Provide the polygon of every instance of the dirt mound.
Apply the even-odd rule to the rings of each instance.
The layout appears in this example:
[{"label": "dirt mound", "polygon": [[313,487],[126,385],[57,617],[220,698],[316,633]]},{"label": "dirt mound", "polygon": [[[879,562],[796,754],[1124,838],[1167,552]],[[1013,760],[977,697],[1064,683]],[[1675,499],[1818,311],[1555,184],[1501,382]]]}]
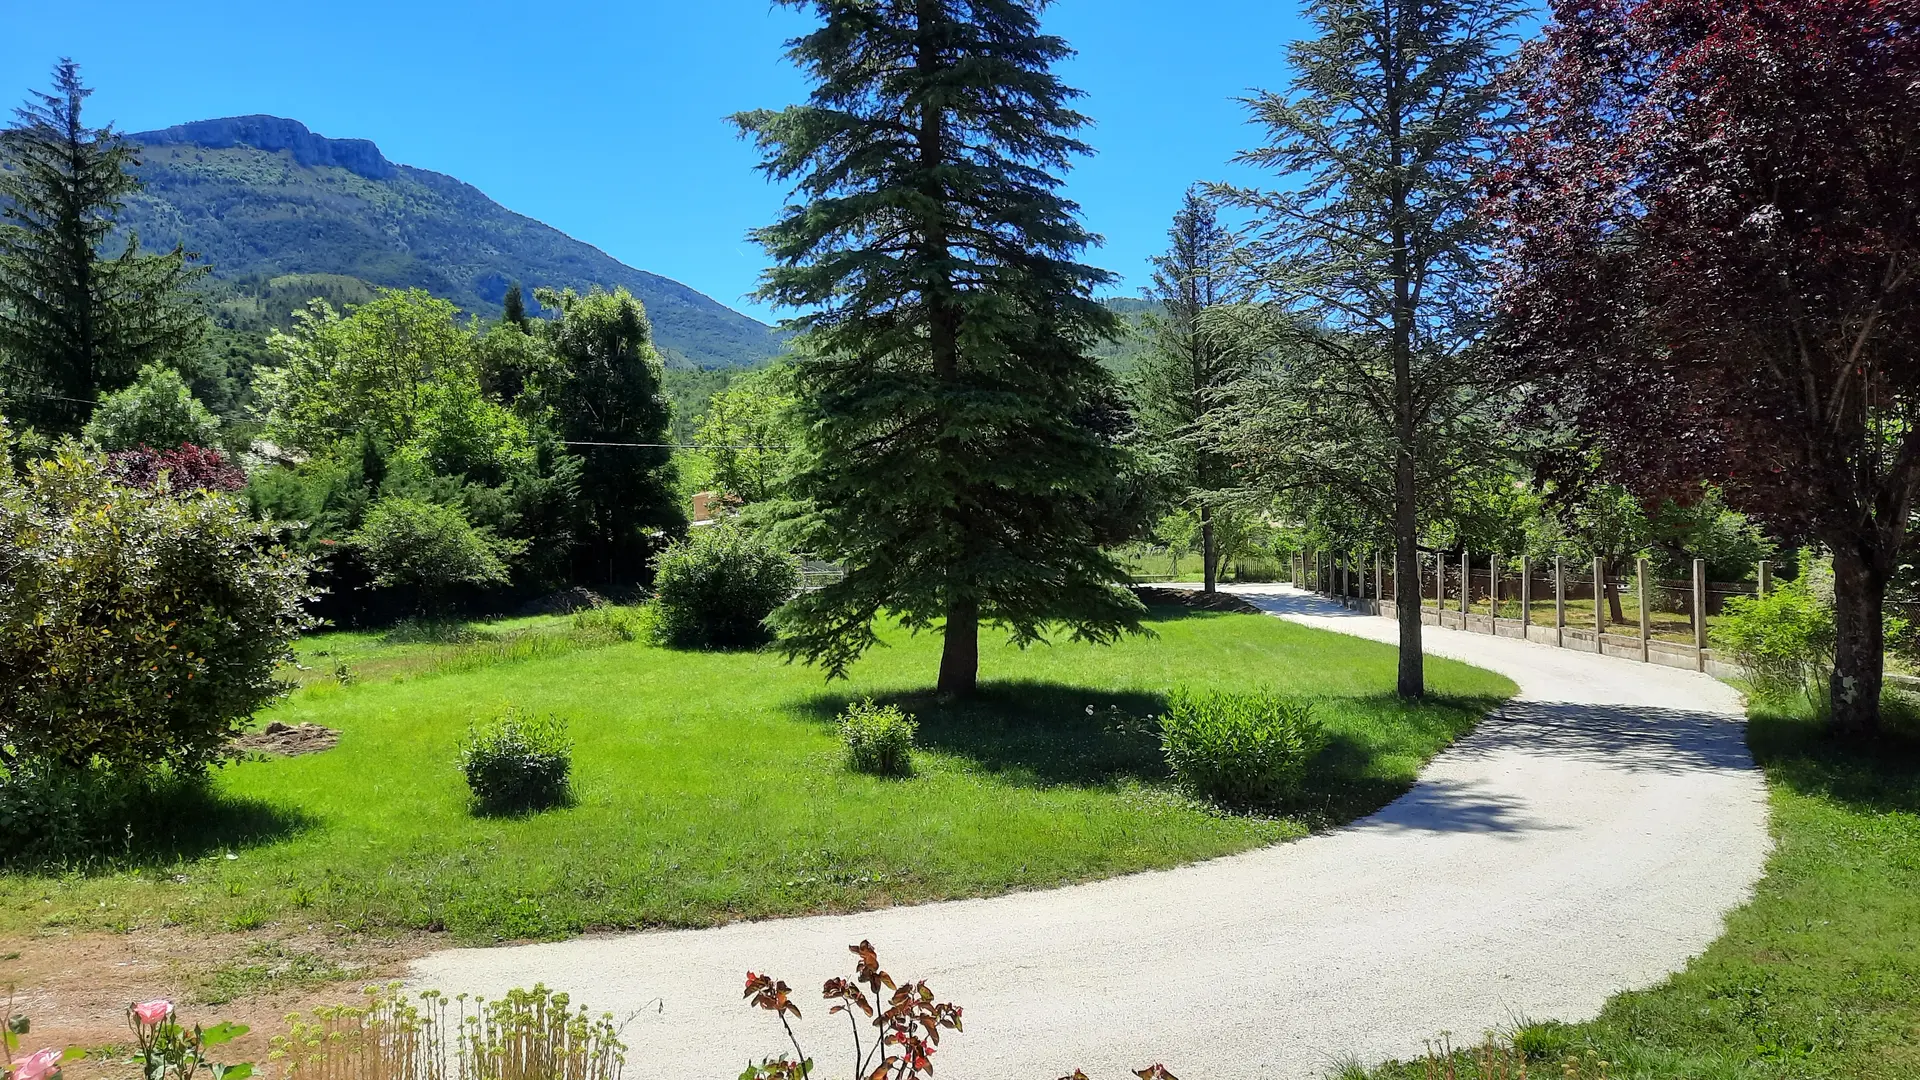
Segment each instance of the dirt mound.
[{"label": "dirt mound", "polygon": [[237,737],[233,743],[235,748],[244,752],[272,754],[291,757],[322,752],[335,747],[339,738],[339,732],[317,724],[305,723],[296,726],[274,721],[261,731]]},{"label": "dirt mound", "polygon": [[605,606],[608,602],[606,598],[589,589],[577,586],[561,590],[529,602],[521,608],[519,614],[523,616],[552,615],[563,615]]},{"label": "dirt mound", "polygon": [[1226,593],[1207,594],[1197,589],[1180,589],[1136,586],[1133,592],[1146,605],[1179,606],[1212,611],[1251,614],[1260,614],[1261,610],[1242,597]]}]

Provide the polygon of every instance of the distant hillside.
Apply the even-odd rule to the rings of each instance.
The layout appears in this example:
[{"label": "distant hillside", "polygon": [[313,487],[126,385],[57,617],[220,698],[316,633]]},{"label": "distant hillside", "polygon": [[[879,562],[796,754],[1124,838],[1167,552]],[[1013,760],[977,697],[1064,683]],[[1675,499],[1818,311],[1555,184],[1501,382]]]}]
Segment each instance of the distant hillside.
[{"label": "distant hillside", "polygon": [[1143,329],[1146,316],[1157,313],[1160,308],[1159,302],[1142,299],[1122,297],[1101,298],[1101,303],[1118,316],[1120,325],[1118,335],[1094,348],[1094,355],[1110,371],[1118,375],[1126,375],[1136,366],[1141,356],[1151,346]]},{"label": "distant hillside", "polygon": [[778,332],[678,282],[627,266],[588,244],[501,206],[471,186],[439,173],[391,163],[371,141],[320,137],[295,121],[265,115],[196,122],[130,136],[142,145],[144,191],[129,202],[122,220],[153,247],[182,243],[212,263],[214,274],[271,321],[296,298],[280,294],[318,281],[331,296],[351,296],[357,288],[345,278],[385,287],[422,287],[476,314],[496,315],[509,282],[522,281],[530,296],[534,287],[625,286],[646,304],[661,350],[677,365],[720,367],[758,364],[781,351]]}]

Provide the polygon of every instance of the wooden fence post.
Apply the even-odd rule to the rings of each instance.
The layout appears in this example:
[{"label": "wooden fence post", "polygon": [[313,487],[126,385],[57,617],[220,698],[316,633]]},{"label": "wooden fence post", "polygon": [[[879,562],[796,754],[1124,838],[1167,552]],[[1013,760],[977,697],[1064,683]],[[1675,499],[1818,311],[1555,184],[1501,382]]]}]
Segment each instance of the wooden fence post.
[{"label": "wooden fence post", "polygon": [[1520,600],[1522,609],[1521,615],[1522,639],[1527,640],[1527,631],[1531,623],[1532,581],[1532,565],[1530,556],[1521,556],[1521,571],[1522,575]]},{"label": "wooden fence post", "polygon": [[1639,558],[1636,564],[1638,595],[1639,621],[1640,657],[1643,663],[1650,662],[1650,586],[1649,559]]},{"label": "wooden fence post", "polygon": [[1604,654],[1600,638],[1604,634],[1607,617],[1607,610],[1605,606],[1606,582],[1606,561],[1604,557],[1596,556],[1593,561],[1596,652]]},{"label": "wooden fence post", "polygon": [[1758,565],[1758,581],[1757,594],[1762,597],[1769,595],[1772,590],[1772,583],[1771,564],[1769,560],[1761,560]]},{"label": "wooden fence post", "polygon": [[1471,603],[1471,572],[1470,553],[1463,545],[1461,560],[1462,578],[1462,586],[1460,600],[1460,611],[1463,617],[1462,622],[1462,630],[1466,629],[1466,616],[1469,612]]},{"label": "wooden fence post", "polygon": [[1500,587],[1499,558],[1497,554],[1489,554],[1489,590],[1488,595],[1490,615],[1494,621],[1493,629],[1497,634],[1497,625],[1500,615]]},{"label": "wooden fence post", "polygon": [[1564,647],[1565,642],[1566,610],[1566,580],[1564,556],[1556,556],[1554,561],[1556,618],[1555,632],[1555,642],[1557,647]]},{"label": "wooden fence post", "polygon": [[1706,561],[1697,559],[1693,563],[1693,624],[1696,653],[1696,669],[1705,672],[1707,641],[1707,615],[1706,611],[1707,597]]}]

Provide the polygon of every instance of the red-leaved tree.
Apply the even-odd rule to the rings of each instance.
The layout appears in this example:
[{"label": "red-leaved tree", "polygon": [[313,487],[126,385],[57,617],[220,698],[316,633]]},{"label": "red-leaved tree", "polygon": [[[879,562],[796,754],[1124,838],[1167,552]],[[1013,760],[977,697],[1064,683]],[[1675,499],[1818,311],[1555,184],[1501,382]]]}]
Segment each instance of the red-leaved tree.
[{"label": "red-leaved tree", "polygon": [[1548,410],[1591,441],[1615,477],[1647,496],[1697,491],[1702,480],[1719,485],[1732,505],[1790,534],[1818,539],[1833,552],[1838,642],[1831,696],[1835,724],[1863,733],[1879,727],[1883,595],[1908,540],[1920,474],[1920,0],[1553,0],[1553,19],[1519,59],[1525,125],[1507,146],[1492,203],[1504,226],[1503,293],[1508,345]]}]

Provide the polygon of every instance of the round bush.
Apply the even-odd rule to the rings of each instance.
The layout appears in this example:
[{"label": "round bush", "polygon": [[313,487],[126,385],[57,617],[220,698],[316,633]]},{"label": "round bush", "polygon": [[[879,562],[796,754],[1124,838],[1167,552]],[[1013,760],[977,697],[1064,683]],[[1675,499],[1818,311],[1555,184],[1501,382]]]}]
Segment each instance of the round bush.
[{"label": "round bush", "polygon": [[657,632],[664,643],[681,648],[752,648],[771,640],[767,618],[799,590],[799,561],[751,532],[731,525],[698,528],[685,540],[674,543],[657,557],[654,606]]},{"label": "round bush", "polygon": [[14,469],[0,444],[0,744],[10,748],[12,762],[56,762],[73,769],[106,768],[134,774],[164,767],[185,778],[228,755],[230,741],[248,717],[288,689],[274,674],[306,623],[309,562],[280,549],[232,497],[217,493],[174,494],[117,483],[103,459],[69,442],[52,458]]},{"label": "round bush", "polygon": [[1230,807],[1251,808],[1278,806],[1299,793],[1309,761],[1325,744],[1324,729],[1313,716],[1311,703],[1286,699],[1269,691],[1239,694],[1213,692],[1197,697],[1182,690],[1174,695],[1161,722],[1163,754],[1179,782],[1192,793]]},{"label": "round bush", "polygon": [[554,716],[540,717],[512,705],[492,720],[471,729],[461,746],[460,763],[478,810],[484,813],[515,813],[548,808],[566,803],[570,795],[571,742],[567,739],[565,722]]},{"label": "round bush", "polygon": [[913,770],[911,755],[918,724],[914,717],[905,713],[896,705],[879,706],[868,700],[850,705],[838,718],[838,725],[847,750],[848,766],[856,771],[886,776],[908,776]]}]

